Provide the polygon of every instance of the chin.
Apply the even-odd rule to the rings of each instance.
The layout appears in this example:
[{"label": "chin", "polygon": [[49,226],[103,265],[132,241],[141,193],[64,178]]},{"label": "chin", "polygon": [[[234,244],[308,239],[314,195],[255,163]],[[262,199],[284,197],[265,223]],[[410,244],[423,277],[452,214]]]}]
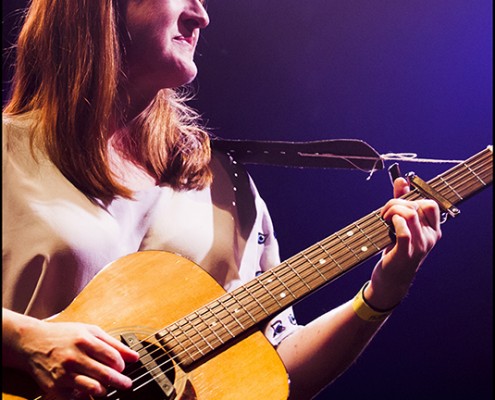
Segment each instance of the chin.
[{"label": "chin", "polygon": [[191,83],[196,77],[198,72],[197,68],[195,64],[193,64],[193,66],[187,69],[189,70],[185,71],[184,72],[182,82],[179,86],[182,86]]}]

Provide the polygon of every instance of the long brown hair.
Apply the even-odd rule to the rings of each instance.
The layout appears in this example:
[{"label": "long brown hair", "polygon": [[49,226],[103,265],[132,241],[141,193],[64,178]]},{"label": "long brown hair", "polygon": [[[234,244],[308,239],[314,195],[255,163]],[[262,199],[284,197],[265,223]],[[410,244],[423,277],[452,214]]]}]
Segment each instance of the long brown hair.
[{"label": "long brown hair", "polygon": [[[125,114],[115,114],[120,109],[125,109],[125,104],[118,104],[121,94],[121,85],[125,80],[125,29],[117,0],[32,0],[17,41],[17,50],[12,95],[4,110],[6,114],[14,115],[36,110],[38,116],[33,142],[45,149],[51,160],[72,183],[87,196],[107,202],[117,196],[132,198],[132,191],[117,182],[109,167],[107,147],[112,118],[125,118]],[[143,113],[135,120],[131,129],[132,139],[125,143],[135,161],[141,163],[154,178],[177,189],[199,189],[211,182],[211,173],[208,167],[210,156],[209,138],[207,132],[199,125],[197,113],[186,105],[186,98],[178,90],[162,89]]]}]

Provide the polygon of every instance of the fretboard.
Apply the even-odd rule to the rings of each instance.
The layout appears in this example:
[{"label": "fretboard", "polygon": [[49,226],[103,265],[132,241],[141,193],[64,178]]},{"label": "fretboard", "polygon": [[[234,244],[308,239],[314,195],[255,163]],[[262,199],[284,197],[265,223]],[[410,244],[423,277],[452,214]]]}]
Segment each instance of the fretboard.
[{"label": "fretboard", "polygon": [[[182,319],[163,329],[158,335],[182,365],[189,365],[281,311],[375,255],[393,242],[392,228],[381,218],[379,209],[297,254],[230,293],[224,295]],[[454,205],[465,200],[492,183],[493,177],[493,152],[491,146],[433,179],[427,183]],[[423,197],[418,191],[414,190],[402,197],[414,201]]]}]

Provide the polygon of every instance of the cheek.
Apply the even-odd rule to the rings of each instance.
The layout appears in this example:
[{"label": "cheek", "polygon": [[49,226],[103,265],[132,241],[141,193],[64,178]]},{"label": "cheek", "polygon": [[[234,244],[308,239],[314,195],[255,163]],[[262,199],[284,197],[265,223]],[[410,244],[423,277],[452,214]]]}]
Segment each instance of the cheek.
[{"label": "cheek", "polygon": [[171,32],[173,23],[171,13],[164,9],[161,9],[157,6],[151,6],[149,1],[131,1],[128,6],[126,16],[127,29],[131,40],[132,45],[139,47],[140,45],[150,41],[156,42],[158,38],[162,38],[166,36],[167,32]]},{"label": "cheek", "polygon": [[160,59],[167,58],[167,55],[170,51],[170,43],[171,39],[169,34],[163,25],[156,24],[152,21],[146,21],[146,23],[129,26],[130,42],[127,49],[127,56],[130,64],[148,63],[153,62],[159,62]]}]

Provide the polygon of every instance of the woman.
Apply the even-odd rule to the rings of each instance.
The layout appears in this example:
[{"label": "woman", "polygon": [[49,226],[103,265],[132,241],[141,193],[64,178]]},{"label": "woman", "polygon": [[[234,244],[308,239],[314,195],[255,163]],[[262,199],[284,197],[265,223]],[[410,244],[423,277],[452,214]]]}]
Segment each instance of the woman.
[{"label": "woman", "polygon": [[[133,382],[122,372],[125,364],[135,362],[139,355],[98,327],[80,323],[48,322],[47,318],[63,310],[105,264],[137,250],[159,249],[183,254],[205,268],[226,290],[231,290],[280,262],[269,214],[248,175],[226,155],[211,153],[208,134],[199,124],[195,113],[187,107],[180,88],[194,80],[197,72],[193,57],[200,30],[210,23],[204,5],[200,0],[102,0],[96,3],[82,0],[33,0],[18,40],[16,69],[12,96],[3,114],[4,229],[3,258],[4,267],[3,364],[30,373],[42,389],[67,396],[103,396],[109,388],[129,389]],[[421,263],[441,236],[438,207],[433,201],[390,200],[383,209],[382,217],[393,224],[397,238],[395,245],[386,250],[360,294],[358,307],[351,300],[305,326],[297,326],[289,308],[276,318],[282,325],[266,324],[265,333],[277,350],[290,376],[290,398],[311,398],[340,375],[357,358],[401,299],[405,296]],[[406,180],[396,179],[393,192],[396,198],[408,191]]]}]

